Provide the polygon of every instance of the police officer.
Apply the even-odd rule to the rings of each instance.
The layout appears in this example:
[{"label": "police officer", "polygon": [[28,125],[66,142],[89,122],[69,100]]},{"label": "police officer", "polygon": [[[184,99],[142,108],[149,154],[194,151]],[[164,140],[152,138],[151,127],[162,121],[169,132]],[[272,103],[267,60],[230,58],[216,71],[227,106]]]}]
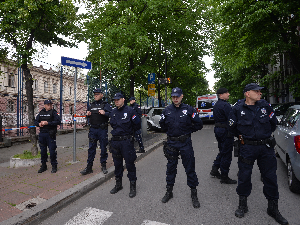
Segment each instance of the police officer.
[{"label": "police officer", "polygon": [[39,139],[39,143],[41,151],[41,161],[42,165],[38,171],[38,173],[41,173],[47,170],[47,167],[46,162],[48,161],[47,146],[48,146],[50,154],[52,169],[51,173],[56,173],[57,171],[57,156],[56,147],[57,149],[56,141],[57,125],[60,125],[61,123],[60,117],[55,109],[53,109],[51,100],[45,100],[44,103],[44,107],[39,113],[36,117],[35,122],[35,126],[40,127]]},{"label": "police officer", "polygon": [[103,173],[107,174],[106,162],[108,157],[107,149],[106,149],[108,142],[108,126],[109,116],[112,110],[112,108],[107,102],[102,100],[103,96],[103,92],[100,88],[96,88],[93,92],[94,92],[94,97],[95,101],[91,104],[90,109],[86,114],[89,119],[90,123],[90,128],[88,136],[89,138],[89,147],[88,152],[87,167],[80,173],[83,175],[93,173],[92,166],[93,168],[93,162],[96,154],[97,142],[99,139],[101,152],[100,155],[100,162]]},{"label": "police officer", "polygon": [[[131,97],[129,100],[130,102],[130,107],[132,107],[136,112],[140,119],[141,119],[142,115],[142,112],[139,105],[136,102],[136,101],[135,97]],[[142,140],[141,134],[141,130],[137,130],[136,132],[135,130],[135,138],[139,145],[139,151],[136,152],[138,153],[145,153],[145,152]]]},{"label": "police officer", "polygon": [[114,188],[110,191],[111,194],[115,194],[122,189],[122,180],[124,168],[123,165],[123,160],[124,158],[128,173],[127,177],[129,178],[130,184],[130,190],[129,197],[132,198],[136,196],[136,168],[134,162],[137,158],[136,153],[134,147],[134,138],[133,136],[135,131],[141,129],[141,124],[140,119],[135,110],[132,108],[124,104],[124,96],[120,93],[116,93],[113,99],[116,106],[112,111],[110,117],[110,123],[113,130],[111,131],[112,137],[110,143],[110,152],[112,153],[115,169],[115,174],[116,184]]},{"label": "police officer", "polygon": [[275,142],[274,138],[270,136],[276,128],[277,120],[273,110],[269,103],[265,100],[261,100],[261,91],[262,87],[254,83],[245,85],[244,92],[245,99],[235,105],[229,116],[229,131],[239,137],[240,141],[240,149],[238,161],[239,172],[238,179],[238,185],[236,190],[239,197],[239,204],[238,208],[235,212],[235,216],[242,218],[248,212],[247,199],[251,192],[252,187],[251,178],[253,165],[256,159],[262,176],[264,185],[263,192],[268,201],[267,213],[272,217],[280,224],[288,224],[288,222],[280,213],[278,209],[278,201],[279,197],[276,170],[277,170],[277,163],[274,150]]},{"label": "police officer", "polygon": [[191,193],[192,203],[194,208],[199,208],[200,204],[198,200],[197,193],[198,179],[195,170],[195,161],[191,138],[191,133],[203,128],[203,124],[199,116],[194,108],[186,104],[182,103],[183,93],[180,88],[177,87],[172,89],[171,95],[173,103],[165,108],[162,113],[160,121],[161,128],[167,133],[167,141],[164,145],[164,154],[168,161],[167,163],[166,180],[167,184],[166,188],[167,190],[165,195],[162,199],[163,204],[167,202],[173,197],[173,187],[175,183],[175,179],[177,172],[177,167],[179,155],[181,155],[182,163],[185,169],[187,176],[187,184],[191,189]]},{"label": "police officer", "polygon": [[[228,118],[229,114],[232,109],[230,105],[227,101],[230,94],[226,88],[220,88],[217,90],[218,100],[213,108],[213,115],[215,122],[214,133],[218,143],[219,152],[214,162],[211,170],[210,175],[214,177],[221,178],[221,183],[230,184],[235,184],[238,182],[235,180],[233,180],[228,177],[229,172],[229,168],[232,160],[232,154],[234,138],[232,134],[228,132],[227,128]],[[218,173],[220,168],[221,173],[222,174]]]}]

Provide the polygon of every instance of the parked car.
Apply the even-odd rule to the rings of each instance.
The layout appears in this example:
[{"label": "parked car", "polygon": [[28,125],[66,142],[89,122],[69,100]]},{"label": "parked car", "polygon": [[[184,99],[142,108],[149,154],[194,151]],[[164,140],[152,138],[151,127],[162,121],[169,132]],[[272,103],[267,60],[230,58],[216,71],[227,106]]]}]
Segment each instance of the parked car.
[{"label": "parked car", "polygon": [[162,107],[155,107],[151,109],[150,110],[146,116],[147,118],[147,126],[148,130],[160,130],[161,128],[159,122],[159,121],[161,117],[162,111],[166,108]]},{"label": "parked car", "polygon": [[275,112],[276,117],[277,117],[279,123],[281,120],[281,119],[286,112],[290,106],[292,106],[296,104],[300,104],[299,102],[289,102],[287,103],[281,103],[274,105],[276,104],[272,104],[272,106]]},{"label": "parked car", "polygon": [[287,166],[288,176],[288,182],[289,188],[292,192],[296,193],[300,193],[300,105],[294,105],[289,108],[282,118],[275,131],[274,135],[277,145],[275,146],[275,150],[277,154],[285,164]]}]

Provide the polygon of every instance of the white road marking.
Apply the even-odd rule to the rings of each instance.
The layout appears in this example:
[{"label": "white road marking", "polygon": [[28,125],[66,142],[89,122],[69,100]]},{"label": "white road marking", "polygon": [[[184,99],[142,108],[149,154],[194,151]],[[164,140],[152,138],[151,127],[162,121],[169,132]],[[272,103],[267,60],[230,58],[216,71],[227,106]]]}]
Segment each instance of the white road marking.
[{"label": "white road marking", "polygon": [[169,225],[169,224],[157,222],[156,221],[144,220],[142,224],[140,225]]},{"label": "white road marking", "polygon": [[114,212],[105,211],[94,208],[88,207],[87,207],[77,215],[75,216],[64,225],[100,225],[104,223],[113,213]]}]

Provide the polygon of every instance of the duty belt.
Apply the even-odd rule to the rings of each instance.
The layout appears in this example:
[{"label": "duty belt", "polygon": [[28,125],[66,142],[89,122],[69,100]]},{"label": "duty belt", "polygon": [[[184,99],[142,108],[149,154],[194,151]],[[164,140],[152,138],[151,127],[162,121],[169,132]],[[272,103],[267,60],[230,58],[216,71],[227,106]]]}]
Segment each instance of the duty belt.
[{"label": "duty belt", "polygon": [[177,137],[173,137],[169,136],[166,138],[171,141],[179,141],[183,142],[192,135],[188,134],[185,134],[187,135],[182,135]]},{"label": "duty belt", "polygon": [[98,128],[105,129],[108,125],[108,123],[105,123],[101,124],[93,124],[95,125],[91,124],[92,129],[93,128]]},{"label": "duty belt", "polygon": [[268,139],[260,140],[253,140],[243,139],[244,143],[244,144],[253,145],[262,145],[269,144],[270,141],[269,138]]},{"label": "duty belt", "polygon": [[227,128],[227,125],[225,124],[219,123],[215,123],[215,127],[223,128]]},{"label": "duty belt", "polygon": [[123,136],[112,136],[111,140],[114,141],[120,141],[132,138],[132,135],[125,135]]}]

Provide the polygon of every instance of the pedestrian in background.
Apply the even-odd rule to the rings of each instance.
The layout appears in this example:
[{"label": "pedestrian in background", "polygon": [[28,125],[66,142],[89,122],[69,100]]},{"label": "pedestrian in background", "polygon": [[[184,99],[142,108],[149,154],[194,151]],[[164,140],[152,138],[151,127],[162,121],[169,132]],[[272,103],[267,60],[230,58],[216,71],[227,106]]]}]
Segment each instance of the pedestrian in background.
[{"label": "pedestrian in background", "polygon": [[278,201],[279,197],[276,170],[277,170],[277,162],[274,150],[276,144],[275,140],[271,135],[276,129],[277,120],[271,105],[266,101],[261,99],[261,91],[262,87],[254,83],[245,85],[244,92],[245,99],[234,106],[229,116],[229,131],[239,137],[240,143],[240,148],[238,162],[239,171],[238,178],[238,185],[236,190],[239,197],[239,204],[238,208],[235,212],[235,216],[241,218],[248,212],[247,199],[251,192],[252,187],[251,176],[254,163],[256,159],[263,179],[263,192],[268,202],[267,214],[272,217],[280,224],[288,225],[288,221],[281,215],[278,209]]},{"label": "pedestrian in background", "polygon": [[52,167],[52,169],[51,173],[56,173],[57,171],[57,154],[56,147],[57,149],[56,141],[57,125],[61,125],[61,121],[59,116],[57,112],[53,107],[51,100],[45,100],[44,103],[44,107],[39,113],[36,117],[35,122],[35,126],[40,127],[40,132],[38,137],[40,149],[41,149],[41,161],[42,165],[38,171],[38,173],[42,173],[47,170],[47,166],[46,162],[48,161],[47,146],[48,146],[50,154],[50,158]]},{"label": "pedestrian in background", "polygon": [[[221,183],[230,184],[235,184],[238,182],[235,180],[233,180],[228,177],[230,165],[231,165],[234,137],[231,133],[229,133],[227,128],[228,124],[228,118],[229,114],[232,109],[230,104],[226,101],[229,99],[229,95],[228,89],[224,88],[219,88],[217,91],[218,100],[213,108],[213,117],[215,121],[214,133],[218,143],[219,152],[213,164],[212,169],[210,173],[211,176],[219,178]],[[219,168],[221,172],[220,175]]]},{"label": "pedestrian in background", "polygon": [[175,178],[176,178],[179,155],[181,156],[183,166],[187,175],[187,184],[191,190],[192,203],[194,208],[199,208],[200,204],[197,195],[197,187],[199,183],[195,170],[195,160],[191,137],[191,133],[203,128],[203,124],[199,116],[194,108],[186,104],[182,103],[183,93],[180,88],[177,87],[172,89],[171,95],[173,103],[165,108],[162,113],[161,118],[159,122],[163,130],[166,131],[167,137],[167,141],[164,145],[163,149],[165,156],[168,160],[167,164],[166,179],[167,184],[166,188],[167,190],[165,195],[162,199],[163,204],[167,202],[173,197],[173,187],[175,183]]},{"label": "pedestrian in background", "polygon": [[[135,138],[139,145],[139,151],[136,152],[139,153],[145,153],[144,146],[142,140],[141,133],[141,129],[138,130],[134,132],[136,133],[134,134]],[[136,101],[135,97],[132,97],[129,99],[130,103],[130,107],[132,107],[136,112],[140,119],[141,121],[142,113],[142,112],[139,105],[136,102]]]},{"label": "pedestrian in background", "polygon": [[89,117],[90,127],[88,136],[89,140],[89,146],[88,153],[87,166],[80,174],[85,175],[93,173],[92,166],[93,168],[93,162],[96,154],[97,142],[99,141],[101,150],[100,157],[100,162],[102,171],[105,175],[108,172],[106,166],[108,155],[107,151],[108,139],[108,124],[109,118],[112,108],[106,101],[103,101],[103,93],[100,88],[96,88],[93,92],[95,101],[90,105],[90,108],[86,115],[88,119]]},{"label": "pedestrian in background", "polygon": [[112,153],[115,169],[115,176],[116,184],[114,188],[110,191],[111,194],[115,194],[123,188],[122,183],[123,171],[124,173],[123,159],[125,160],[126,168],[128,172],[127,178],[128,176],[130,183],[130,190],[129,197],[132,198],[136,196],[136,179],[137,181],[136,172],[135,161],[137,157],[136,152],[134,148],[134,139],[133,135],[137,130],[141,129],[141,124],[140,119],[136,112],[133,108],[128,106],[124,104],[125,100],[123,95],[120,93],[116,93],[113,99],[116,106],[111,113],[110,120],[110,124],[112,128],[113,128],[111,132],[112,136],[110,143],[110,152]]}]

